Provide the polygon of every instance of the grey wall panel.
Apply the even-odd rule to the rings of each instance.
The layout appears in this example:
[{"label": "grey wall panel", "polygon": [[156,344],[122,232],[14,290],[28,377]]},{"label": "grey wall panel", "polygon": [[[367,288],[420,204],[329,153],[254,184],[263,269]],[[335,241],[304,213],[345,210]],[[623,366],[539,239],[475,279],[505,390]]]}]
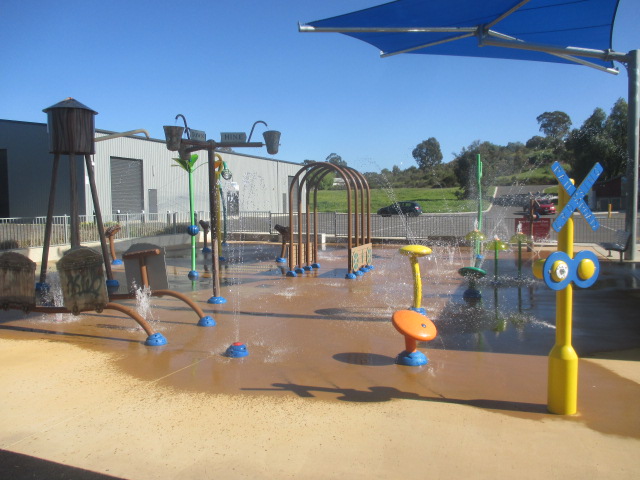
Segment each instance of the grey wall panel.
[{"label": "grey wall panel", "polygon": [[[13,217],[34,216],[43,216],[47,213],[53,161],[54,156],[48,152],[49,146],[46,124],[0,120],[0,148],[7,150],[7,171],[9,179],[9,215]],[[56,194],[54,215],[61,215],[70,213],[69,168],[68,156],[62,154],[57,177]],[[84,178],[84,156],[76,156],[76,171],[78,182],[79,213],[84,214],[85,197]]]}]

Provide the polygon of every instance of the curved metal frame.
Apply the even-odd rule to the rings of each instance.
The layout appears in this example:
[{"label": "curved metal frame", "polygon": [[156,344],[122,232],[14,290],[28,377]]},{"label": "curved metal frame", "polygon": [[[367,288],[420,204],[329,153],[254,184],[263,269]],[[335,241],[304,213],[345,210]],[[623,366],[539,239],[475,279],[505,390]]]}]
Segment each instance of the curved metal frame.
[{"label": "curved metal frame", "polygon": [[[318,247],[317,236],[318,231],[317,210],[317,191],[322,180],[330,173],[336,173],[344,180],[347,193],[347,220],[348,272],[353,273],[352,248],[371,243],[370,192],[366,179],[361,173],[350,167],[342,167],[326,162],[315,162],[304,166],[296,173],[289,187],[289,225],[292,230],[288,240],[289,246],[289,268],[291,272],[296,267],[310,269],[312,265],[317,263],[317,251]],[[297,190],[297,196],[298,230],[296,235],[292,227],[294,223],[293,212],[293,196],[296,183],[299,183]],[[310,216],[311,190],[313,190],[313,241],[311,237],[312,224]],[[306,208],[304,214],[302,208],[302,193],[305,188]],[[306,215],[306,228],[303,242],[303,214]],[[295,260],[293,245],[297,234],[297,250]],[[302,248],[305,243],[306,248]]]}]

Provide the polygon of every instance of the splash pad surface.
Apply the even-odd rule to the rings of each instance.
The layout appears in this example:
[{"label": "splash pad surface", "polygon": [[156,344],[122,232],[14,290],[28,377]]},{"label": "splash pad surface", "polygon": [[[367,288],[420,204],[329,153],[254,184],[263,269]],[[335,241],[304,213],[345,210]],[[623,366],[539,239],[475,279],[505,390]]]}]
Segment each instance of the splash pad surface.
[{"label": "splash pad surface", "polygon": [[[225,252],[222,285],[227,304],[204,306],[212,290],[204,269],[195,285],[186,279],[190,257],[177,250],[166,253],[171,288],[186,293],[216,319],[217,327],[196,327],[190,310],[173,298],[150,298],[155,327],[170,343],[157,349],[143,346],[139,334],[124,317],[103,313],[57,321],[17,312],[0,312],[0,354],[4,366],[0,373],[7,421],[1,437],[3,449],[127,478],[201,478],[211,471],[234,478],[257,473],[262,478],[318,478],[422,475],[428,469],[433,475],[506,475],[503,460],[491,461],[499,450],[523,478],[562,472],[585,478],[596,472],[621,478],[633,478],[640,441],[640,414],[635,407],[640,389],[640,376],[631,349],[640,345],[636,314],[640,298],[626,266],[603,261],[600,280],[587,291],[574,290],[574,345],[581,359],[578,416],[560,417],[546,413],[547,357],[554,340],[554,294],[533,279],[528,264],[522,270],[530,282],[517,284],[514,254],[504,253],[500,258],[501,286],[481,281],[482,303],[468,306],[461,297],[467,283],[456,271],[468,263],[468,252],[435,248],[430,260],[422,259],[423,305],[438,328],[438,338],[418,346],[429,353],[430,364],[416,368],[395,365],[394,359],[405,343],[390,323],[392,312],[412,305],[411,270],[395,247],[374,247],[374,270],[356,280],[344,280],[344,247],[320,252],[322,268],[294,279],[283,276],[275,261],[277,244],[232,244]],[[227,347],[238,340],[246,344],[252,355],[238,360],[224,356]],[[596,352],[608,352],[614,360],[593,359]],[[207,257],[198,255],[198,268],[205,266]],[[420,433],[413,440],[406,435],[411,431]]]}]

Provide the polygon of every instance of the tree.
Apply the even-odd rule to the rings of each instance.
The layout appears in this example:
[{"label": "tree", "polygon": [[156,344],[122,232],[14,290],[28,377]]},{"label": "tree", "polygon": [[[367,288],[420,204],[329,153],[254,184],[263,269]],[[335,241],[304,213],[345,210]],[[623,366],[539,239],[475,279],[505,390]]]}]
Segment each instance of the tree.
[{"label": "tree", "polygon": [[339,167],[345,167],[347,166],[347,162],[343,160],[341,156],[335,153],[332,153],[326,157],[326,162],[330,163]]},{"label": "tree", "polygon": [[603,166],[604,171],[602,179],[609,179],[625,173],[627,154],[627,134],[626,130],[627,116],[627,105],[625,99],[619,99],[613,107],[609,116],[600,108],[596,108],[592,114],[583,124],[580,128],[572,131],[567,141],[567,148],[572,155],[570,161],[572,168],[572,174],[578,183],[584,178],[597,161]]},{"label": "tree", "polygon": [[433,168],[440,164],[441,164],[443,157],[439,142],[433,137],[428,138],[430,139],[425,140],[416,146],[412,152],[412,155],[420,168],[425,171]]},{"label": "tree", "polygon": [[536,119],[539,124],[539,129],[548,137],[550,137],[556,140],[562,140],[569,133],[572,123],[570,117],[565,112],[557,111],[552,112],[545,112],[537,117]]}]

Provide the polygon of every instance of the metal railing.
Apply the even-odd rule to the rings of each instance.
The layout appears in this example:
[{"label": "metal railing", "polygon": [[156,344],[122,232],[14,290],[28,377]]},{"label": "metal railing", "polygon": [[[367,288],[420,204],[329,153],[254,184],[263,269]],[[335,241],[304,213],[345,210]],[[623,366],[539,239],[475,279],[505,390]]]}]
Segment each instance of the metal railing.
[{"label": "metal railing", "polygon": [[[406,241],[423,243],[443,239],[461,241],[475,226],[475,216],[456,214],[424,214],[418,217],[393,216],[389,217],[371,216],[372,239],[402,239]],[[175,212],[164,214],[116,214],[103,218],[105,228],[118,223],[122,227],[116,238],[127,239],[185,233],[190,222],[188,212]],[[19,248],[38,247],[43,245],[46,217],[0,218],[0,250]],[[278,234],[274,228],[276,224],[289,226],[289,214],[257,211],[248,211],[229,216],[221,227],[228,235],[259,234]],[[574,234],[576,243],[595,243],[612,240],[615,236],[615,231],[624,229],[624,217],[598,216],[601,228],[594,233],[585,222],[575,219]],[[348,214],[335,212],[318,213],[318,232],[340,240],[346,238]],[[482,230],[488,238],[498,237],[508,241],[516,231],[516,218],[496,218],[488,216],[484,221]],[[53,219],[51,245],[69,244],[70,226],[69,216],[57,216]],[[99,242],[97,224],[93,216],[81,216],[80,221],[81,242]],[[548,242],[557,242],[557,233],[551,228]],[[298,215],[294,214],[293,232],[298,233]],[[209,212],[198,212],[198,218],[209,219]],[[306,214],[302,214],[303,231],[306,231]],[[361,233],[360,222],[358,228]]]}]

